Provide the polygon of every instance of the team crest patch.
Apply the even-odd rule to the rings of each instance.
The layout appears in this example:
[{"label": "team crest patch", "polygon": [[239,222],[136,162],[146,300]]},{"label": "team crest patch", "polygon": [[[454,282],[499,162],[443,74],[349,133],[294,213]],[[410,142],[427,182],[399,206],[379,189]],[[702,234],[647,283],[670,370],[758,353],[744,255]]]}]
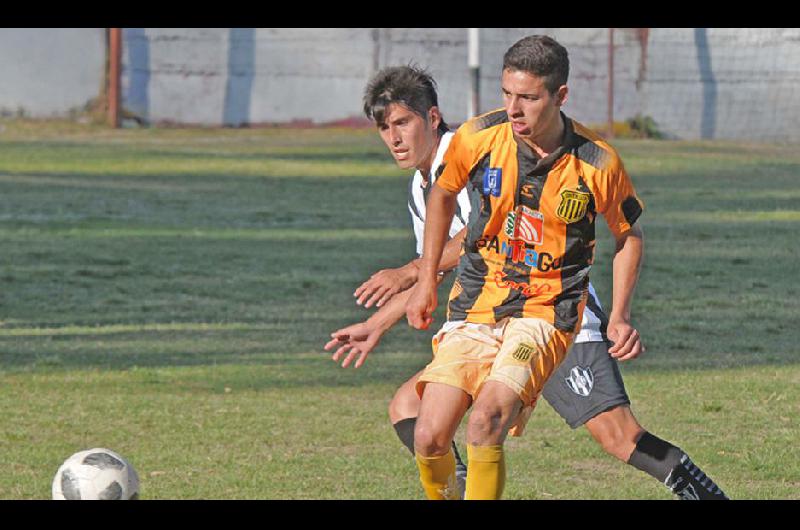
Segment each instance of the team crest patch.
[{"label": "team crest patch", "polygon": [[586,398],[591,392],[593,387],[594,376],[590,368],[585,368],[577,365],[570,370],[569,376],[564,379],[568,387],[575,393]]},{"label": "team crest patch", "polygon": [[529,361],[533,352],[535,348],[532,346],[522,343],[517,348],[512,354],[512,358],[516,360],[521,362],[525,362]]},{"label": "team crest patch", "polygon": [[575,190],[563,190],[561,193],[561,202],[557,209],[556,216],[568,224],[573,223],[583,218],[586,214],[591,194]]}]

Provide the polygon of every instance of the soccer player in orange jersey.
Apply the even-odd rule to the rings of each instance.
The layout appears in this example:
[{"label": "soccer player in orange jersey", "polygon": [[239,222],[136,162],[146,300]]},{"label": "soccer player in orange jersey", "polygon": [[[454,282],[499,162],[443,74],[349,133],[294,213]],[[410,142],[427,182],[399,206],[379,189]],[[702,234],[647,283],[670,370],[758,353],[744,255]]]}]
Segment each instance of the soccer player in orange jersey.
[{"label": "soccer player in orange jersey", "polygon": [[[613,305],[605,330],[612,344],[607,352],[616,360],[633,359],[644,350],[638,333],[630,321],[630,307],[643,253],[643,235],[636,222],[644,209],[616,151],[601,138],[560,111],[567,98],[568,56],[566,49],[548,36],[531,36],[517,42],[505,53],[501,83],[505,107],[466,122],[456,133],[443,160],[443,171],[429,195],[422,256],[417,281],[406,307],[408,323],[419,330],[429,327],[436,304],[437,268],[458,193],[467,188],[473,204],[457,276],[449,297],[448,320],[434,339],[434,358],[419,377],[416,387],[422,399],[414,433],[416,457],[424,490],[430,499],[456,498],[451,440],[468,407],[472,407],[467,430],[468,473],[466,483],[466,499],[500,499],[505,481],[504,440],[510,429],[522,426],[549,379],[560,366],[579,331],[588,297],[589,273],[594,257],[596,215],[603,215],[617,243],[613,261]],[[619,439],[621,443],[616,456],[658,478],[683,497],[725,498],[724,494],[679,449],[643,431],[626,407],[618,403],[608,421],[591,433],[598,439]],[[575,394],[590,392],[591,373],[579,370],[570,374]]]}]

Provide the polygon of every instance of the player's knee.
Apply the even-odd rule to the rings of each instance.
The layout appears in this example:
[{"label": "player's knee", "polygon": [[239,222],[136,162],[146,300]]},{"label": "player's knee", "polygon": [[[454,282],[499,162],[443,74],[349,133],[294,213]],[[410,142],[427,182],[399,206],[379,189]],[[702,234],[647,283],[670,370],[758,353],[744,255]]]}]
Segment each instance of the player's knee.
[{"label": "player's knee", "polygon": [[451,442],[445,434],[431,425],[418,421],[415,427],[414,434],[414,444],[416,452],[424,456],[440,456],[445,454],[450,450]]},{"label": "player's knee", "polygon": [[486,445],[495,445],[502,442],[502,432],[507,416],[502,409],[495,407],[476,407],[471,413],[468,421],[467,432],[467,439],[469,444]]}]

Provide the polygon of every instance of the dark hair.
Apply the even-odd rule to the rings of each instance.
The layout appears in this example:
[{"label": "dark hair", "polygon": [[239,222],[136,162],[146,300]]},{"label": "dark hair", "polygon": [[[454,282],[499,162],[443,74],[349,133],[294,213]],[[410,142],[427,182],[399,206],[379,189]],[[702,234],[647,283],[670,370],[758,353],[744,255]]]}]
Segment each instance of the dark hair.
[{"label": "dark hair", "polygon": [[561,85],[566,85],[569,74],[569,61],[567,49],[549,36],[534,35],[523,38],[510,47],[506,52],[503,59],[503,69],[516,70],[526,72],[544,79],[545,86],[551,93],[555,93]]},{"label": "dark hair", "polygon": [[[402,104],[427,121],[427,114],[429,109],[434,106],[438,106],[438,100],[435,80],[423,69],[413,65],[384,68],[374,75],[367,85],[363,96],[364,110],[367,117],[379,124],[384,123],[386,107],[393,103]],[[442,117],[438,129],[440,133],[448,132],[449,128]]]}]

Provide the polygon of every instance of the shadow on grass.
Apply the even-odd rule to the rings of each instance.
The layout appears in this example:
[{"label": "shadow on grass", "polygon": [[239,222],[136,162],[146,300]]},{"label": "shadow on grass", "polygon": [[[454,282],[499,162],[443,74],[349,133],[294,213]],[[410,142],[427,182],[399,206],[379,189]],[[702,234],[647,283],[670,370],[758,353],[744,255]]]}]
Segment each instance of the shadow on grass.
[{"label": "shadow on grass", "polygon": [[[71,372],[77,370],[123,371],[135,369],[186,368],[207,368],[210,376],[223,370],[238,388],[262,389],[266,388],[359,386],[396,380],[398,384],[425,365],[430,354],[425,352],[397,353],[396,348],[382,349],[373,353],[367,364],[359,369],[344,369],[330,359],[331,353],[324,351],[323,346],[328,339],[327,334],[312,332],[304,334],[296,327],[287,332],[277,327],[272,333],[245,331],[238,334],[213,332],[191,333],[156,332],[107,334],[67,334],[56,336],[1,338],[0,368],[7,374]],[[412,345],[424,351],[428,341],[416,340]]]}]

